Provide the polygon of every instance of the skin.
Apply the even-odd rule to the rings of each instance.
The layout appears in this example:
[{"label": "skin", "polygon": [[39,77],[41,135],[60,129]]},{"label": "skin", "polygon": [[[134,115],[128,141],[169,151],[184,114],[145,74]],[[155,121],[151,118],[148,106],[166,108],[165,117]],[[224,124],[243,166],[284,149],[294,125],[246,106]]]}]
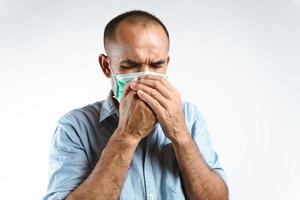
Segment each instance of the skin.
[{"label": "skin", "polygon": [[[67,200],[82,199],[118,199],[125,178],[136,148],[139,143],[151,130],[154,126],[156,122],[159,122],[166,137],[171,140],[182,176],[185,189],[185,194],[188,199],[204,200],[224,200],[228,199],[228,190],[221,177],[207,166],[197,146],[189,133],[185,123],[180,94],[172,84],[165,78],[150,75],[133,81],[127,85],[122,99],[119,105],[116,100],[115,105],[119,108],[120,118],[118,127],[113,134],[101,155],[101,157],[96,166],[87,179],[68,196]],[[100,54],[99,61],[102,71],[109,79],[113,73],[122,74],[148,70],[166,74],[169,61],[168,48],[168,40],[162,28],[155,24],[150,25],[134,24],[125,21],[120,24],[117,30],[116,41],[110,44],[108,48],[108,55]],[[112,88],[114,88],[113,81]]]}]

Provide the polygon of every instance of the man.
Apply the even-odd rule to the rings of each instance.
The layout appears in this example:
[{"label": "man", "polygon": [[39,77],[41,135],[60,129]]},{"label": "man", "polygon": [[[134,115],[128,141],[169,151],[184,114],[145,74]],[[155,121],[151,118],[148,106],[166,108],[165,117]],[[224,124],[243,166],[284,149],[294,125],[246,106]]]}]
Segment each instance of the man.
[{"label": "man", "polygon": [[139,199],[199,199],[222,200],[228,199],[228,192],[225,182],[224,172],[220,166],[218,156],[212,149],[204,120],[197,108],[193,105],[181,100],[179,93],[167,79],[167,70],[169,59],[169,34],[163,23],[156,17],[146,12],[134,10],[120,15],[110,21],[107,25],[104,32],[104,46],[107,55],[100,54],[99,62],[104,75],[112,80],[112,90],[106,100],[94,103],[68,113],[60,119],[53,140],[49,163],[50,175],[48,192],[44,199],[66,199],[70,200],[95,199],[126,199],[130,200]]}]

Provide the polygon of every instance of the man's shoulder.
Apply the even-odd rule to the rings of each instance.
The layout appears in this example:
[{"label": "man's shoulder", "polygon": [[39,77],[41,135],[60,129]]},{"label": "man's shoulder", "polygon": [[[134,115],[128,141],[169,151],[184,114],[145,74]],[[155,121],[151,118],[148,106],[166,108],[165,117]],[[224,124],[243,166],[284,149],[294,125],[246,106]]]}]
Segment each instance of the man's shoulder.
[{"label": "man's shoulder", "polygon": [[183,112],[184,110],[185,115],[188,115],[192,117],[196,117],[197,115],[201,115],[201,113],[197,105],[186,100],[182,100],[183,108]]},{"label": "man's shoulder", "polygon": [[192,125],[196,120],[201,121],[203,124],[204,122],[204,118],[198,106],[195,104],[185,100],[182,101],[183,106],[183,110],[185,119],[187,123],[188,124]]},{"label": "man's shoulder", "polygon": [[66,123],[66,122],[71,124],[72,125],[77,125],[81,123],[85,123],[87,122],[92,123],[96,123],[99,119],[100,114],[104,100],[100,101],[94,102],[78,108],[72,110],[64,114],[59,120],[59,122]]}]

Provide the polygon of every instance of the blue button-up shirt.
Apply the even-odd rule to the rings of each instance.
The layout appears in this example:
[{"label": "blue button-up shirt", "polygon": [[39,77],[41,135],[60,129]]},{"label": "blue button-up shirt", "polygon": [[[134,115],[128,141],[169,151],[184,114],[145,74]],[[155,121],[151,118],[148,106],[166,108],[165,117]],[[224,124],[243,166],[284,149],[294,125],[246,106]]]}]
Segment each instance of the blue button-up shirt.
[{"label": "blue button-up shirt", "polygon": [[[49,159],[49,181],[48,190],[44,200],[57,200],[64,199],[78,186],[87,178],[95,166],[109,139],[118,125],[119,113],[112,100],[112,92],[111,92],[106,100],[94,103],[78,109],[71,111],[63,116],[58,122],[53,139]],[[183,187],[183,181],[180,176],[179,169],[171,142],[164,134],[160,125],[157,123],[151,133],[139,143],[135,152],[125,180],[120,193],[119,199],[124,200],[139,200],[144,199],[155,200],[174,200],[185,199]],[[186,124],[191,135],[198,147],[208,166],[220,175],[226,183],[224,172],[220,166],[218,156],[212,147],[205,122],[200,112],[194,104],[183,101],[183,108]]]}]

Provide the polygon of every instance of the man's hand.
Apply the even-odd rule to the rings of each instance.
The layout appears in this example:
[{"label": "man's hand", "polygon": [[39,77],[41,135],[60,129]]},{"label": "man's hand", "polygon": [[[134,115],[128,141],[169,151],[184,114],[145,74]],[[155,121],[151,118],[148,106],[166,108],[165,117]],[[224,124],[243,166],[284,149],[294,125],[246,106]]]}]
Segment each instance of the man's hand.
[{"label": "man's hand", "polygon": [[144,77],[130,83],[130,88],[136,91],[138,96],[148,105],[149,105],[154,112],[164,132],[168,138],[172,141],[178,141],[184,139],[187,135],[187,128],[185,123],[181,99],[179,92],[172,86],[168,80],[162,77],[150,75]]},{"label": "man's hand", "polygon": [[155,116],[151,109],[137,96],[136,91],[131,90],[128,85],[127,85],[122,99],[119,106],[120,119],[118,127],[112,135],[102,153],[100,158],[92,172],[87,179],[68,196],[67,200],[96,199],[118,199],[123,184],[125,179],[137,146],[141,139],[150,133],[156,122]]},{"label": "man's hand", "polygon": [[228,191],[226,186],[219,175],[211,170],[206,163],[196,144],[191,137],[186,127],[184,117],[180,95],[177,91],[165,78],[154,76],[147,76],[131,83],[130,86],[133,90],[137,91],[138,96],[152,108],[166,136],[172,141],[175,154],[184,182],[185,189],[187,190],[187,197],[190,199],[217,199],[219,200],[228,199]]},{"label": "man's hand", "polygon": [[155,116],[153,112],[145,102],[144,102],[137,96],[136,91],[131,90],[128,84],[125,89],[124,95],[120,103],[119,108],[120,118],[118,128],[119,129],[128,136],[132,136],[133,139],[139,141],[150,133],[157,121]]}]

